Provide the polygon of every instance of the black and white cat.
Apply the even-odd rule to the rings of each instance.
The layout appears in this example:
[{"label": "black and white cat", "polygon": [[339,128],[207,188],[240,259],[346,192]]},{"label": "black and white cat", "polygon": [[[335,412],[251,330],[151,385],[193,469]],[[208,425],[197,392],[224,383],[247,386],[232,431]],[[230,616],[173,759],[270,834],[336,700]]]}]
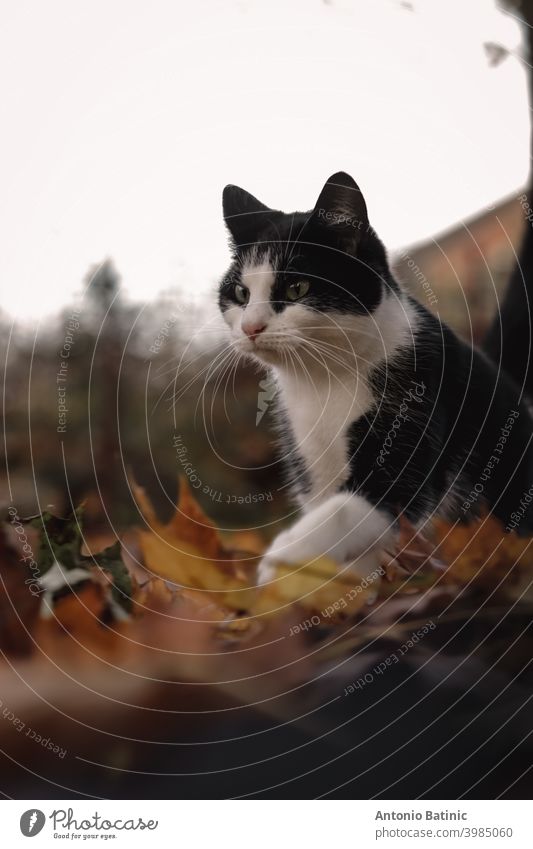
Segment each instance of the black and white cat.
[{"label": "black and white cat", "polygon": [[[459,340],[452,331],[404,291],[391,274],[384,247],[370,225],[363,195],[351,177],[341,171],[327,181],[312,212],[287,214],[268,208],[238,186],[225,187],[222,206],[232,242],[233,261],[220,286],[219,304],[236,349],[268,367],[277,382],[283,454],[303,516],[274,540],[263,560],[259,576],[266,581],[276,560],[298,564],[326,553],[340,564],[352,563],[362,573],[368,573],[382,561],[383,550],[391,550],[400,513],[418,525],[436,513],[467,520],[487,509],[508,526],[533,482],[532,417],[519,387],[484,355]],[[527,502],[518,529],[528,533],[533,527],[533,509]]]}]

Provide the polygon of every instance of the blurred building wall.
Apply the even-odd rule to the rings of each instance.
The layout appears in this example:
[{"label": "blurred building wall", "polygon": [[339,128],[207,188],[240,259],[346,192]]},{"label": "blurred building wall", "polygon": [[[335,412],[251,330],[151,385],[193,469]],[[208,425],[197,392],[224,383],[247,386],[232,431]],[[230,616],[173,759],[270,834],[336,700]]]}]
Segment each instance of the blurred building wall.
[{"label": "blurred building wall", "polygon": [[472,218],[425,242],[408,247],[392,258],[395,272],[417,299],[426,305],[466,338],[479,342],[498,306],[516,258],[514,252],[518,251],[524,227],[525,216],[518,195],[513,195]]}]

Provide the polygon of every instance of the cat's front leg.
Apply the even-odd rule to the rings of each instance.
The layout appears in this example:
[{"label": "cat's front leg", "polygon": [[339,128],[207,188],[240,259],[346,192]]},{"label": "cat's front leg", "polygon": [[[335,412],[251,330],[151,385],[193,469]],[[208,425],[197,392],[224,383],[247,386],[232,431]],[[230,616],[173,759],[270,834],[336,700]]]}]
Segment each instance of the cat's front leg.
[{"label": "cat's front leg", "polygon": [[338,493],[304,514],[294,525],[277,536],[261,560],[258,572],[258,583],[269,582],[275,574],[277,563],[284,563],[289,565],[308,563],[321,556],[327,556],[341,565],[350,563],[361,577],[366,577],[381,566],[383,551],[392,547],[394,537],[393,520],[391,516],[374,506],[362,496],[349,493]]}]

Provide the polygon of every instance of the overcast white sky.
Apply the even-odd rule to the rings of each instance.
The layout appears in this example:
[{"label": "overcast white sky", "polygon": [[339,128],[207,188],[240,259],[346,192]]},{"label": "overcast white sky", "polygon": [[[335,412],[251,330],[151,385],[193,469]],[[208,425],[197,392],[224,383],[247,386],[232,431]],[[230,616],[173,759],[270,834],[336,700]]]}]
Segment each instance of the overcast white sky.
[{"label": "overcast white sky", "polygon": [[524,71],[516,57],[490,69],[482,45],[484,40],[497,40],[516,49],[520,39],[518,24],[495,10],[492,0],[413,0],[414,13],[395,0],[128,0],[46,0],[3,5],[0,41],[0,78],[3,82],[0,225],[0,305],[22,319],[50,313],[76,291],[89,265],[111,255],[132,297],[149,297],[175,284],[192,293],[208,293],[228,261],[220,204],[221,189],[228,181],[241,184],[272,206],[289,210],[311,208],[326,177],[340,169],[350,171],[365,192],[372,222],[389,247],[395,248],[433,234],[524,185],[528,163],[528,120]]}]

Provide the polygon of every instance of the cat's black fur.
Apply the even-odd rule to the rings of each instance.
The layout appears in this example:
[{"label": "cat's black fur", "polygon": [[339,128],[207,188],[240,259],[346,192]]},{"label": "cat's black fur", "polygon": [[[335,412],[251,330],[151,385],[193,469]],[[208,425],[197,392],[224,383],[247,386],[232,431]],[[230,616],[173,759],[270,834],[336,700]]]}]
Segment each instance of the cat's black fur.
[{"label": "cat's black fur", "polygon": [[[402,358],[374,370],[373,377],[378,408],[352,425],[351,444],[353,459],[348,487],[353,490],[363,486],[367,498],[396,514],[401,510],[413,521],[433,510],[462,520],[471,519],[485,506],[507,526],[533,482],[532,420],[526,403],[520,399],[520,390],[482,354],[466,345],[447,327],[418,304],[419,322],[415,330],[412,348],[402,352]],[[376,463],[402,401],[416,384],[408,399],[405,420],[402,416],[396,433],[389,436],[392,445],[382,464]],[[529,506],[518,527],[525,533],[533,528],[533,512]],[[387,401],[379,406],[380,398]]]},{"label": "cat's black fur", "polygon": [[[252,247],[259,256],[264,251],[277,258],[277,275],[272,297],[274,310],[291,309],[284,297],[287,281],[304,278],[312,282],[304,302],[318,313],[338,312],[369,316],[385,297],[397,299],[399,312],[409,304],[414,313],[411,342],[392,358],[376,364],[369,374],[375,401],[373,409],[350,426],[350,474],[343,488],[364,494],[374,505],[396,516],[402,512],[415,521],[436,511],[465,521],[486,510],[520,532],[533,531],[533,499],[526,497],[533,483],[533,420],[521,388],[480,352],[467,345],[425,307],[404,294],[390,271],[385,249],[368,222],[365,201],[350,176],[340,173],[329,179],[313,211],[289,215],[270,209],[237,187],[228,187],[224,194],[224,215],[232,236],[233,263],[220,288],[219,304],[223,312],[235,301],[234,289],[242,262]],[[306,470],[299,477],[300,490],[306,491]]]},{"label": "cat's black fur", "polygon": [[[220,287],[219,304],[223,311],[229,302],[234,301],[234,284],[238,280],[241,261],[249,252],[251,247],[262,253],[278,256],[279,266],[273,300],[274,308],[278,311],[289,306],[283,295],[287,281],[304,277],[314,283],[304,302],[319,312],[336,311],[366,315],[378,306],[382,296],[382,286],[398,291],[398,286],[389,270],[385,248],[369,224],[365,203],[361,193],[348,187],[345,192],[332,193],[330,181],[321,194],[314,211],[289,214],[267,208],[251,195],[234,186],[226,187],[223,197],[225,219],[232,235],[233,262]],[[341,214],[345,220],[340,222],[332,216],[338,215],[338,204],[342,204],[347,212]]]}]

